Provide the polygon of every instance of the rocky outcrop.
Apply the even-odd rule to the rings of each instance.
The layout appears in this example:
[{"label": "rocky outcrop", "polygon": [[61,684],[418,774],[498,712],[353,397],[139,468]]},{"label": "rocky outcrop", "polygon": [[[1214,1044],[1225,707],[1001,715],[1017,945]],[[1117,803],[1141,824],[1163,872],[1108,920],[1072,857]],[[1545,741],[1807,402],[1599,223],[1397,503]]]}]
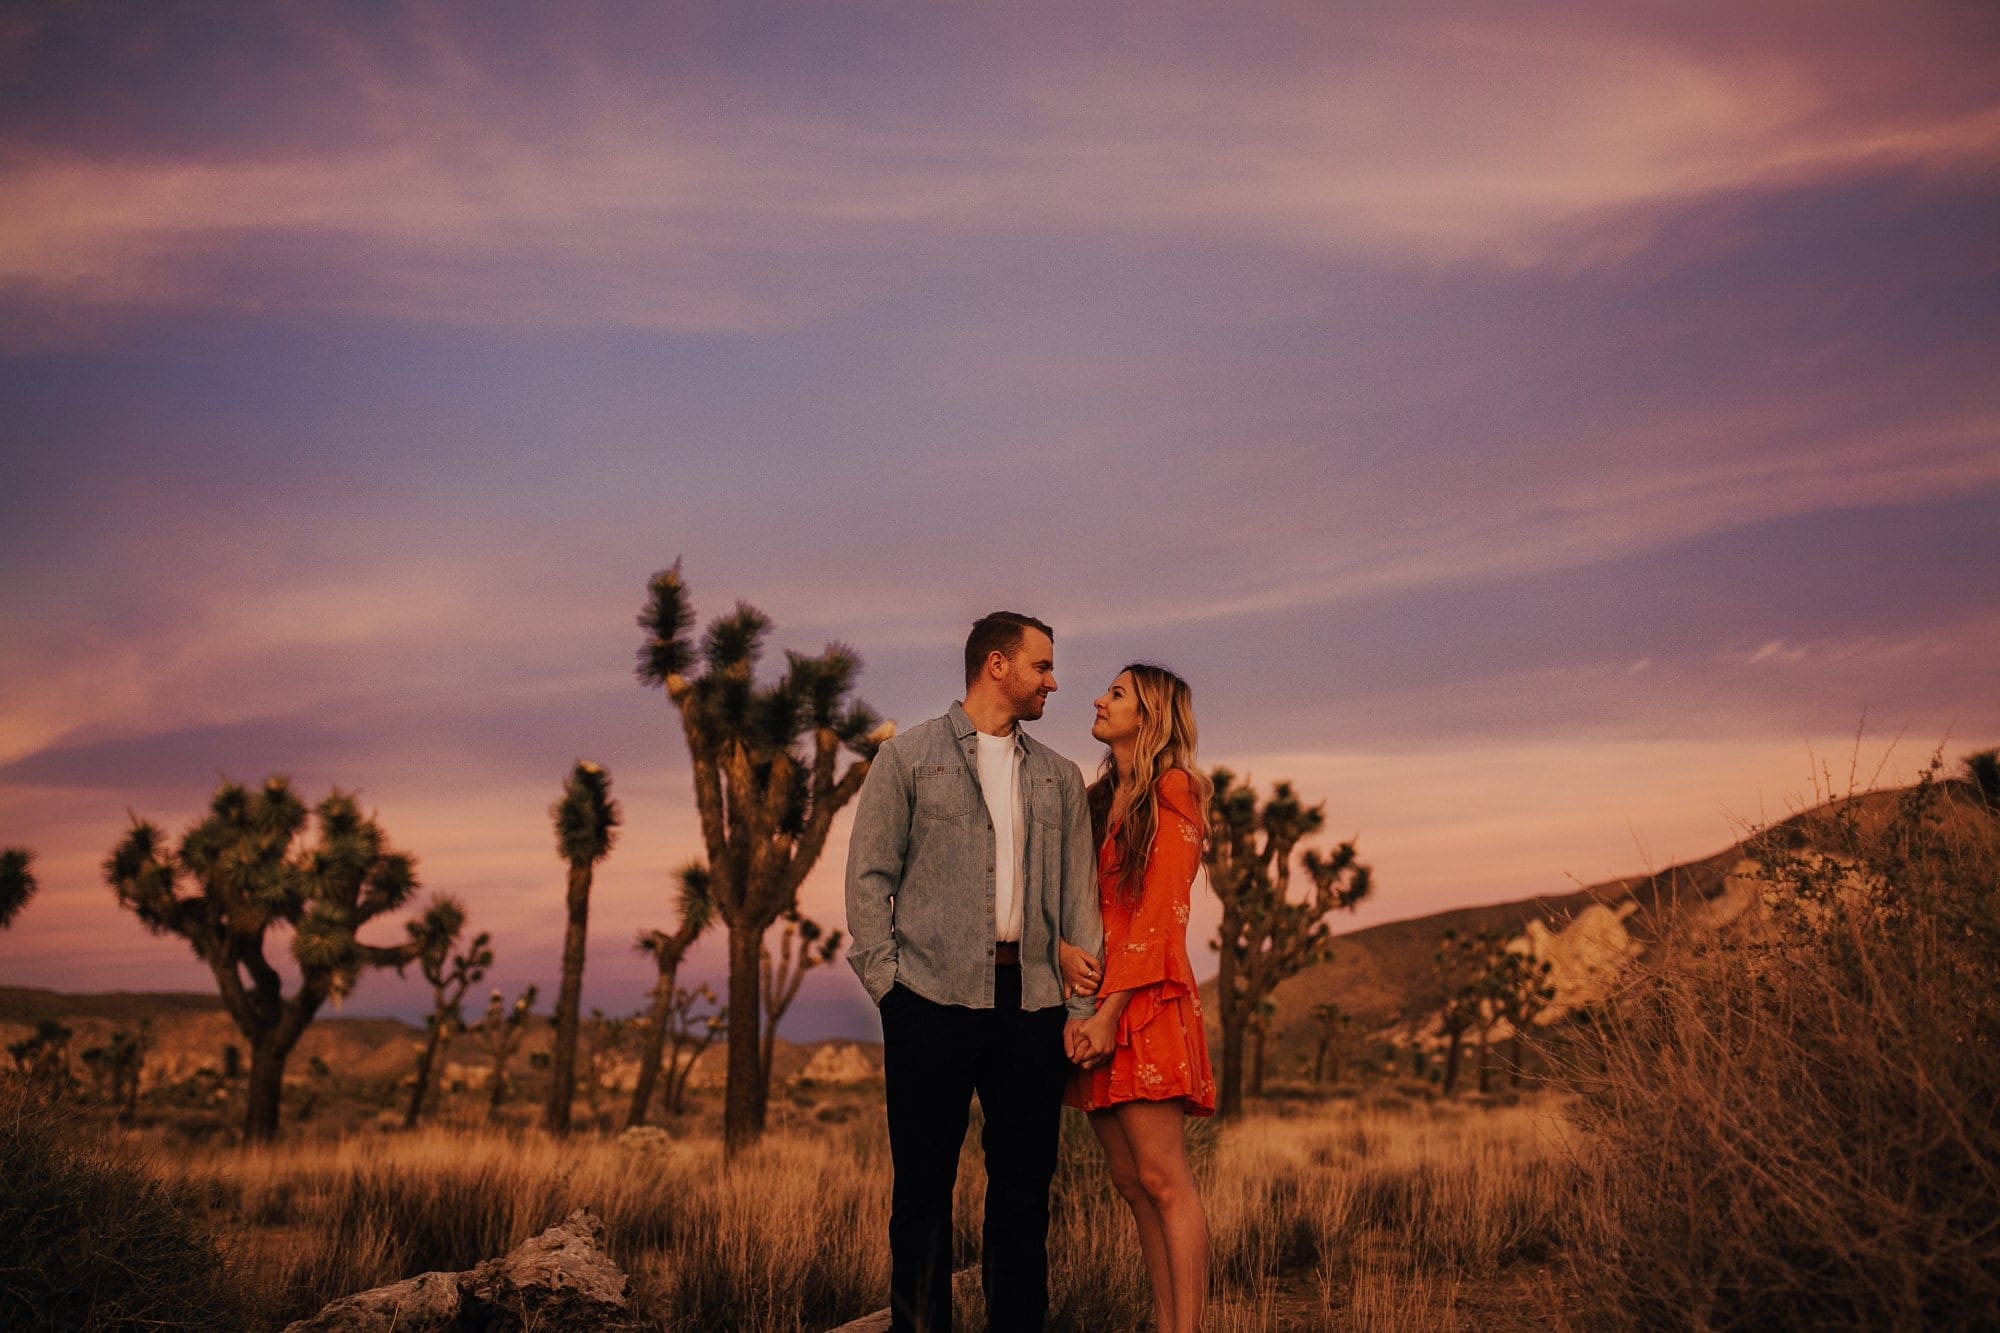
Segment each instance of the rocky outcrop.
[{"label": "rocky outcrop", "polygon": [[856,1044],[828,1044],[816,1051],[799,1076],[802,1082],[818,1084],[843,1085],[865,1082],[879,1075],[879,1069]]},{"label": "rocky outcrop", "polygon": [[626,1296],[627,1278],[602,1248],[603,1224],[581,1208],[560,1223],[525,1242],[510,1253],[461,1273],[434,1272],[332,1302],[312,1318],[290,1324],[284,1333],[508,1333],[533,1329],[541,1333],[561,1333],[565,1330],[635,1330],[646,1326],[633,1317]]}]

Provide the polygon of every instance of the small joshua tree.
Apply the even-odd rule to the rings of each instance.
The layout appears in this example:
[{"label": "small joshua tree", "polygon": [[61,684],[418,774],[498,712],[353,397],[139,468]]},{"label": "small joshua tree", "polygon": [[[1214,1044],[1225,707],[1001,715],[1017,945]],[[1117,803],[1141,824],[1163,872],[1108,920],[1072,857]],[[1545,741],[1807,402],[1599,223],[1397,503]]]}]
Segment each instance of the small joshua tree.
[{"label": "small joshua tree", "polygon": [[1297,859],[1313,887],[1301,900],[1291,897],[1294,858],[1301,842],[1324,827],[1324,805],[1304,806],[1288,782],[1275,783],[1270,799],[1262,801],[1226,767],[1213,771],[1209,839],[1205,854],[1211,885],[1224,909],[1219,929],[1218,1017],[1224,1039],[1218,1110],[1227,1117],[1241,1112],[1247,1039],[1262,1030],[1264,1005],[1282,981],[1330,956],[1333,912],[1354,910],[1372,891],[1372,871],[1358,861],[1353,839],[1341,844],[1330,854],[1310,849]]},{"label": "small joshua tree", "polygon": [[689,1080],[695,1066],[712,1043],[727,1034],[727,1009],[715,1007],[717,998],[712,989],[704,983],[692,989],[676,988],[668,1017],[668,1048],[663,1069],[662,1104],[668,1114],[676,1115],[682,1112]]},{"label": "small joshua tree", "polygon": [[576,1077],[576,1061],[589,901],[595,865],[609,854],[621,817],[618,804],[609,797],[609,775],[597,764],[579,761],[570,775],[562,797],[550,808],[560,853],[568,864],[566,903],[567,911],[562,980],[554,1017],[555,1039],[551,1059],[551,1086],[545,1114],[546,1129],[561,1137],[569,1132]]},{"label": "small joshua tree", "polygon": [[508,1084],[507,1069],[525,1034],[528,1020],[538,997],[538,988],[530,983],[511,1006],[506,1005],[502,990],[493,989],[485,1014],[475,1028],[479,1042],[489,1058],[488,1101],[488,1122],[498,1122]]},{"label": "small joshua tree", "polygon": [[760,1052],[760,1075],[763,1097],[768,1100],[777,1029],[796,997],[806,973],[835,960],[845,940],[841,931],[826,932],[818,923],[794,910],[785,916],[776,955],[766,944],[760,963],[761,994],[765,1010],[765,1023]]},{"label": "small joshua tree", "polygon": [[640,1064],[626,1121],[628,1128],[643,1124],[648,1106],[657,1086],[677,992],[678,970],[687,953],[713,919],[706,867],[697,860],[682,866],[678,873],[677,909],[680,922],[672,933],[656,930],[641,932],[636,946],[655,960],[658,976],[641,1040]]},{"label": "small joshua tree", "polygon": [[453,953],[465,923],[465,911],[455,899],[436,897],[422,918],[408,925],[418,964],[433,993],[433,1008],[426,1018],[426,1034],[420,1050],[404,1127],[415,1128],[435,1077],[437,1059],[446,1042],[465,1028],[462,1007],[465,993],[482,979],[495,958],[488,933],[480,931],[463,951]]},{"label": "small joshua tree", "polygon": [[151,1046],[151,1019],[142,1019],[137,1032],[116,1030],[105,1045],[85,1049],[80,1057],[98,1083],[101,1096],[118,1108],[118,1121],[128,1125],[136,1119],[140,1080],[146,1055]]},{"label": "small joshua tree", "polygon": [[[363,814],[353,797],[335,790],[309,812],[284,777],[271,777],[256,791],[226,780],[216,791],[207,813],[174,847],[155,825],[138,820],[104,863],[105,878],[120,902],[156,934],[179,934],[210,970],[228,1012],[251,1049],[244,1124],[245,1142],[267,1142],[277,1137],[284,1066],[302,1034],[327,1000],[346,995],[369,967],[403,967],[414,955],[411,945],[373,946],[357,938],[364,925],[403,906],[417,887],[413,858],[392,848],[376,820]],[[266,952],[273,927],[289,928],[298,986],[287,996],[281,972]]]},{"label": "small joshua tree", "polygon": [[[729,936],[729,1026],[724,1125],[725,1153],[732,1154],[761,1136],[765,1120],[760,1036],[760,960],[765,932],[779,917],[796,909],[798,890],[823,850],[835,814],[858,793],[875,751],[895,730],[850,695],[860,662],[850,648],[831,644],[817,657],[788,653],[786,672],[773,684],[759,685],[755,672],[771,622],[745,602],[711,623],[698,651],[692,637],[693,616],[678,565],[653,575],[638,623],[646,635],[639,650],[638,677],[646,686],[662,688],[678,714],[692,761],[694,791],[706,853],[711,900]],[[857,756],[842,772],[838,764],[842,748]]]}]

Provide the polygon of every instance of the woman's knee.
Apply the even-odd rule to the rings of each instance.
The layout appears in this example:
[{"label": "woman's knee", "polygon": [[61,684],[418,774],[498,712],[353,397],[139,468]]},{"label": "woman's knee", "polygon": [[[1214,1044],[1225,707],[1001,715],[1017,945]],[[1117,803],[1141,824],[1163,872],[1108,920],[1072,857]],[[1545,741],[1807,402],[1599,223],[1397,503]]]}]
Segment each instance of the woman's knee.
[{"label": "woman's knee", "polygon": [[1142,1160],[1135,1165],[1135,1185],[1154,1205],[1163,1207],[1180,1202],[1192,1191],[1193,1183],[1183,1162],[1175,1161]]}]

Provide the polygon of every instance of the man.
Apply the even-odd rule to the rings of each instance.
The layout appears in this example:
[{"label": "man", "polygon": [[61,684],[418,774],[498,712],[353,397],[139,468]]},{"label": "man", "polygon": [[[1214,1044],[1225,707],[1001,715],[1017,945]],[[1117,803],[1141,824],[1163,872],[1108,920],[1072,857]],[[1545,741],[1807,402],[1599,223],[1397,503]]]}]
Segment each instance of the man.
[{"label": "man", "polygon": [[[1061,1097],[1071,1067],[1064,1049],[1093,1009],[1102,941],[1090,820],[1078,767],[1027,736],[1017,724],[1040,717],[1054,680],[1052,629],[1028,615],[995,611],[974,624],[965,646],[966,696],[944,714],[893,738],[877,754],[858,798],[846,874],[849,961],[881,1010],[894,1184],[890,1228],[892,1329],[944,1332],[951,1328],[950,1248],[953,1187],[972,1095],[981,1101],[987,1185],[981,1266],[990,1329],[1039,1330],[1046,1316],[1048,1194],[1057,1159]],[[1063,939],[1078,947],[1066,978],[1058,954]]]}]

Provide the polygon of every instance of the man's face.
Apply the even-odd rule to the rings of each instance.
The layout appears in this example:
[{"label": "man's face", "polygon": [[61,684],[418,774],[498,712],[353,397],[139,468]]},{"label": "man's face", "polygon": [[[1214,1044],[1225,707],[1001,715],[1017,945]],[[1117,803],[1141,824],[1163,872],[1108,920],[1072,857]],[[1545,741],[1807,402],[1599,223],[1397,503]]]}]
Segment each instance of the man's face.
[{"label": "man's face", "polygon": [[1042,716],[1047,695],[1057,689],[1053,665],[1053,646],[1050,637],[1033,627],[1024,628],[1022,641],[1007,663],[1006,674],[1000,679],[1000,686],[1011,706],[1015,720],[1035,720]]}]

